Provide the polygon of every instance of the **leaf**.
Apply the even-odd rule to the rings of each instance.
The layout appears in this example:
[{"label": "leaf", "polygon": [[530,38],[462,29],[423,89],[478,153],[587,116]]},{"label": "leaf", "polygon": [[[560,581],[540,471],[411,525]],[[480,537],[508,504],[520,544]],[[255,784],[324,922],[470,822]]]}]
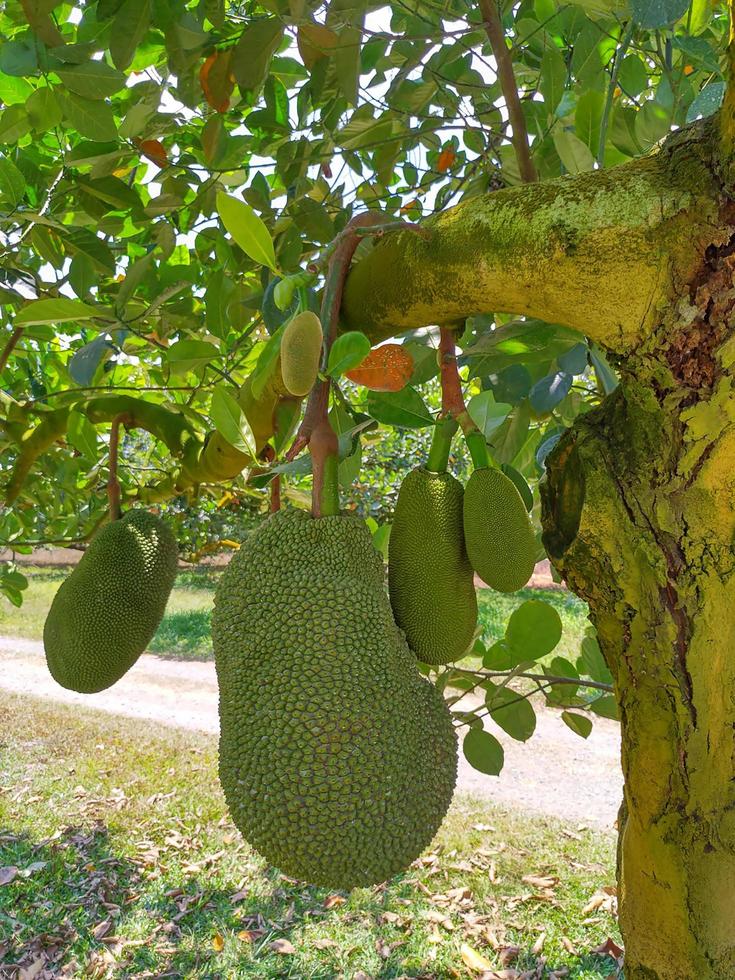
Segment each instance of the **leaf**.
[{"label": "leaf", "polygon": [[218,953],[223,951],[225,943],[224,944],[224,939],[221,934],[217,933],[213,937],[211,942],[213,950]]},{"label": "leaf", "polygon": [[569,350],[557,357],[557,364],[561,370],[575,376],[580,375],[585,371],[588,365],[588,348],[586,343],[579,343]]},{"label": "leaf", "polygon": [[460,953],[463,963],[471,970],[475,972],[492,972],[494,968],[488,960],[466,943],[462,943],[460,949]]},{"label": "leaf", "polygon": [[253,22],[244,30],[232,53],[231,70],[241,90],[259,90],[266,79],[271,58],[283,39],[284,25],[278,18],[268,17]]},{"label": "leaf", "polygon": [[3,157],[0,157],[0,196],[9,202],[14,207],[18,205],[23,199],[25,195],[26,185],[26,181],[23,175],[11,161]]},{"label": "leaf", "polygon": [[586,716],[573,712],[565,710],[561,715],[562,719],[567,726],[576,734],[586,739],[592,731],[593,725],[592,721]]},{"label": "leaf", "polygon": [[541,74],[539,84],[539,88],[544,100],[545,108],[550,116],[555,111],[562,97],[567,76],[567,68],[563,57],[553,43],[546,49],[541,62]]},{"label": "leaf", "polygon": [[0,143],[5,143],[9,144],[17,142],[30,131],[32,127],[30,119],[23,105],[11,105],[0,114]]},{"label": "leaf", "polygon": [[539,413],[545,413],[549,412],[564,399],[569,392],[573,381],[573,375],[569,374],[564,371],[558,371],[545,376],[533,385],[529,394],[529,400],[534,410]]},{"label": "leaf", "polygon": [[685,14],[689,6],[690,0],[631,0],[631,7],[633,19],[638,26],[650,29],[656,29],[672,24]]},{"label": "leaf", "polygon": [[138,147],[141,153],[162,169],[168,164],[168,154],[163,144],[158,140],[143,140],[138,142]]},{"label": "leaf", "polygon": [[374,419],[387,425],[391,425],[401,428],[417,428],[429,426],[434,424],[434,419],[423,400],[416,390],[409,385],[397,392],[371,392],[368,398],[367,411]]},{"label": "leaf", "polygon": [[444,173],[450,169],[456,160],[456,153],[453,146],[447,146],[440,153],[437,162],[437,171],[440,173]]},{"label": "leaf", "polygon": [[41,133],[47,132],[59,124],[62,118],[62,108],[56,96],[50,87],[36,89],[28,98],[25,104],[29,119],[35,131]]},{"label": "leaf", "polygon": [[286,939],[281,938],[275,940],[269,944],[269,949],[278,954],[285,955],[296,955],[296,949],[290,941]]},{"label": "leaf", "polygon": [[493,391],[488,389],[472,397],[467,406],[468,413],[487,440],[500,426],[510,413],[513,406],[507,403],[496,402]]},{"label": "leaf", "polygon": [[527,698],[509,687],[499,687],[489,686],[486,698],[486,706],[490,712],[492,719],[509,735],[517,741],[526,742],[533,734],[536,727],[536,715],[533,707]]},{"label": "leaf", "polygon": [[228,50],[223,52],[216,51],[205,60],[199,72],[199,78],[206,100],[210,106],[220,113],[226,112],[230,104],[230,97],[234,88],[234,79],[231,74],[230,62],[232,51]]},{"label": "leaf", "polygon": [[367,355],[354,369],[344,372],[346,377],[354,383],[375,391],[399,391],[407,385],[412,377],[415,365],[414,358],[405,345],[390,343],[373,349]]},{"label": "leaf", "polygon": [[614,720],[619,720],[619,715],[617,701],[614,695],[608,694],[594,700],[589,703],[589,708],[596,714],[602,717]]},{"label": "leaf", "polygon": [[166,353],[167,360],[173,373],[180,374],[203,367],[220,354],[218,350],[213,344],[205,341],[191,340],[181,340],[173,344]]},{"label": "leaf", "polygon": [[214,392],[211,403],[210,414],[216,429],[228,443],[241,452],[255,458],[256,454],[256,441],[249,423],[239,403],[225,387],[217,387]]},{"label": "leaf", "polygon": [[329,56],[339,43],[339,39],[336,33],[324,25],[316,23],[305,23],[298,26],[297,41],[298,48],[305,67],[311,71],[316,63],[321,59]]},{"label": "leaf", "polygon": [[86,99],[102,100],[114,94],[124,88],[126,83],[126,76],[121,72],[111,67],[104,62],[97,60],[57,69],[57,73],[68,90]]},{"label": "leaf", "polygon": [[370,341],[364,334],[358,331],[350,331],[338,336],[331,348],[328,361],[327,374],[331,377],[337,378],[346,371],[360,363],[370,351]]},{"label": "leaf", "polygon": [[0,869],[0,886],[6,885],[12,882],[18,874],[19,870],[17,866],[7,866]]},{"label": "leaf", "polygon": [[64,240],[67,250],[77,254],[86,255],[92,262],[97,270],[103,273],[112,274],[115,269],[115,259],[108,245],[87,228],[79,228],[67,234]]},{"label": "leaf", "polygon": [[723,100],[726,86],[724,82],[720,81],[716,81],[710,83],[704,87],[690,105],[686,117],[686,122],[690,123],[701,117],[707,117],[715,113],[720,107]]},{"label": "leaf", "polygon": [[66,120],[79,134],[97,142],[113,141],[117,139],[117,131],[112,108],[106,102],[97,102],[82,98],[78,94],[72,93],[63,96],[62,107]]},{"label": "leaf", "polygon": [[71,411],[69,418],[69,423],[67,431],[67,441],[90,461],[97,461],[98,447],[96,430],[93,424],[81,412]]},{"label": "leaf", "polygon": [[52,324],[82,320],[86,320],[99,315],[101,311],[78,300],[60,297],[53,299],[44,299],[31,301],[19,311],[14,320],[15,326],[38,324]]},{"label": "leaf", "polygon": [[512,613],[506,628],[505,642],[519,655],[529,660],[537,660],[551,652],[559,643],[562,633],[562,622],[556,609],[544,600],[526,600]]},{"label": "leaf", "polygon": [[115,66],[121,70],[127,69],[135,58],[136,50],[148,31],[151,15],[151,0],[125,0],[116,13],[110,33],[110,55]]},{"label": "leaf", "polygon": [[277,267],[272,239],[265,224],[252,208],[244,202],[219,191],[216,199],[218,212],[226,229],[240,248],[253,260],[277,273]]},{"label": "leaf", "polygon": [[555,127],[553,134],[553,142],[560,159],[566,170],[572,174],[593,170],[595,161],[594,157],[589,147],[580,138],[570,131]]},{"label": "leaf", "polygon": [[98,368],[111,354],[116,349],[105,334],[101,334],[78,350],[74,354],[68,363],[67,369],[73,381],[80,386],[87,386],[91,385]]},{"label": "leaf", "polygon": [[335,72],[340,87],[348,103],[354,106],[358,104],[358,96],[361,61],[361,48],[362,34],[361,25],[344,25],[340,31],[338,43],[334,53]]},{"label": "leaf", "polygon": [[463,752],[466,759],[473,768],[488,775],[499,775],[503,767],[504,761],[504,751],[502,745],[494,736],[477,726],[469,730],[463,739]]},{"label": "leaf", "polygon": [[612,676],[602,654],[594,628],[590,626],[580,645],[580,656],[577,662],[580,672],[588,676],[593,680],[604,683],[612,683]]}]

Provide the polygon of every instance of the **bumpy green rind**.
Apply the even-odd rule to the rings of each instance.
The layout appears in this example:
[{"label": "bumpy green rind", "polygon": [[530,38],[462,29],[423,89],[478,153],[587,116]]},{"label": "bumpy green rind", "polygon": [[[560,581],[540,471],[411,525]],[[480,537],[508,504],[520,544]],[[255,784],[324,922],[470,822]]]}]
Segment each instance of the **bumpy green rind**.
[{"label": "bumpy green rind", "polygon": [[482,468],[474,471],[468,480],[464,496],[464,536],[469,560],[475,571],[486,584],[497,591],[507,593],[516,591],[525,585],[533,573],[537,549],[534,532],[521,496],[512,481],[498,469]]},{"label": "bumpy green rind", "polygon": [[233,820],[250,844],[286,874],[322,886],[347,889],[381,882],[407,868],[431,841],[449,806],[456,778],[456,741],[449,712],[439,693],[419,675],[414,658],[392,616],[384,585],[383,567],[364,522],[350,516],[315,518],[297,510],[273,514],[244,544],[226,570],[216,593],[212,635],[220,694],[220,778]]},{"label": "bumpy green rind", "polygon": [[396,622],[405,633],[409,645],[421,661],[431,664],[441,664],[456,661],[465,653],[473,638],[477,622],[477,603],[472,570],[465,547],[463,525],[463,486],[449,473],[438,474],[417,468],[407,475],[401,486],[396,506],[389,544],[389,593]]},{"label": "bumpy green rind", "polygon": [[177,546],[173,534],[161,519],[143,510],[132,510],[120,519],[105,526],[95,537],[76,568],[62,584],[53,601],[44,626],[44,643],[49,670],[56,681],[64,687],[82,693],[94,693],[110,687],[130,669],[147,646],[161,621],[177,570]]}]

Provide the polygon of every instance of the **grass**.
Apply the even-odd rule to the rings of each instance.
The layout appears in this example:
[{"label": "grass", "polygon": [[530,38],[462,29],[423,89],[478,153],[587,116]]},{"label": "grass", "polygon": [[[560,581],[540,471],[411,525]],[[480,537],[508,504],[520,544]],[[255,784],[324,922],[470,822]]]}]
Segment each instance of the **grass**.
[{"label": "grass", "polygon": [[591,951],[618,933],[603,888],[613,882],[614,844],[612,837],[547,819],[529,818],[469,799],[456,800],[434,844],[418,864],[389,885],[334,895],[287,880],[247,847],[229,821],[216,777],[216,745],[214,739],[0,692],[0,879],[0,977],[39,962],[54,976],[233,978],[297,978],[303,980],[478,977],[462,960],[465,943],[499,970],[505,958],[520,972],[533,970],[533,977],[569,976],[570,980],[599,980],[615,974],[615,961]]},{"label": "grass", "polygon": [[[165,616],[149,648],[151,652],[170,658],[184,660],[208,660],[212,658],[210,635],[210,619],[214,593],[220,572],[205,568],[180,572],[170,598]],[[512,595],[503,595],[484,588],[478,592],[479,618],[487,645],[503,635],[508,619],[515,608],[526,599],[540,598],[552,604],[559,611],[563,624],[562,639],[554,654],[576,659],[587,622],[587,606],[571,593],[561,590],[525,589]],[[0,597],[0,633],[40,640],[47,611],[58,587],[69,573],[67,569],[31,568],[26,570],[30,584],[24,595],[24,603],[18,610]]]}]

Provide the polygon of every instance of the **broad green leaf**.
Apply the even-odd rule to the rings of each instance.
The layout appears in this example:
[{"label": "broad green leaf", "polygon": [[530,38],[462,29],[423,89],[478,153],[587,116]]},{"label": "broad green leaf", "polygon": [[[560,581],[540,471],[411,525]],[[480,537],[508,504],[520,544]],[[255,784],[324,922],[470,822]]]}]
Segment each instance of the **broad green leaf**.
[{"label": "broad green leaf", "polygon": [[580,647],[580,656],[577,663],[581,673],[588,676],[593,680],[604,683],[612,683],[612,676],[601,652],[596,634],[591,628],[583,638]]},{"label": "broad green leaf", "polygon": [[530,390],[529,399],[534,410],[539,413],[548,413],[562,401],[570,391],[574,376],[562,370],[542,377]]},{"label": "broad green leaf", "polygon": [[597,698],[590,702],[589,707],[594,713],[601,717],[608,718],[614,720],[619,720],[619,713],[616,698],[611,694]]},{"label": "broad green leaf", "polygon": [[567,172],[574,174],[594,169],[594,157],[588,145],[571,131],[562,129],[556,126],[553,133],[553,142],[559,156]]},{"label": "broad green leaf", "polygon": [[566,710],[561,713],[562,721],[575,733],[585,739],[590,735],[593,727],[593,723],[587,716]]},{"label": "broad green leaf", "polygon": [[145,36],[149,26],[151,14],[151,0],[124,0],[115,16],[110,36],[110,55],[117,68],[121,70],[127,69],[133,61],[137,47]]},{"label": "broad green leaf", "polygon": [[24,105],[17,104],[7,107],[0,115],[0,144],[10,144],[15,143],[21,139],[31,130],[32,124]]},{"label": "broad green leaf", "polygon": [[463,742],[463,754],[473,768],[488,775],[499,775],[503,767],[504,761],[504,750],[499,741],[492,735],[479,727],[473,727],[465,736]]},{"label": "broad green leaf", "polygon": [[560,355],[557,359],[558,366],[563,371],[575,376],[580,375],[585,371],[588,365],[588,347],[586,343],[581,343]]},{"label": "broad green leaf", "polygon": [[18,205],[23,199],[25,195],[26,183],[24,176],[12,162],[6,158],[0,156],[0,198],[6,200],[14,207]]},{"label": "broad green leaf", "polygon": [[31,94],[26,101],[25,106],[33,128],[36,132],[45,133],[57,126],[62,120],[62,108],[52,88],[45,87],[38,89]]},{"label": "broad green leaf", "polygon": [[418,392],[409,385],[397,392],[370,392],[368,397],[367,408],[368,413],[377,421],[400,428],[418,428],[433,425],[435,420]]},{"label": "broad green leaf", "polygon": [[513,665],[512,651],[506,645],[502,640],[498,640],[485,651],[483,657],[483,667],[488,670],[495,671],[502,671],[509,670]]},{"label": "broad green leaf", "polygon": [[65,118],[76,131],[81,135],[98,142],[117,139],[117,130],[112,107],[103,101],[93,101],[84,98],[74,93],[70,93],[63,96],[62,106]]},{"label": "broad green leaf", "polygon": [[87,228],[80,228],[72,231],[64,236],[64,241],[67,251],[73,254],[81,253],[87,256],[101,273],[113,273],[115,268],[115,259],[108,245]]},{"label": "broad green leaf", "polygon": [[715,113],[719,108],[722,102],[725,91],[725,83],[720,81],[715,81],[710,83],[704,88],[700,92],[691,104],[687,112],[686,120],[687,124],[701,117],[707,117]]},{"label": "broad green leaf", "polygon": [[98,455],[98,445],[96,429],[83,413],[76,411],[71,411],[69,418],[69,424],[67,432],[67,439],[71,445],[91,461],[96,462]]},{"label": "broad green leaf", "polygon": [[284,25],[279,18],[267,17],[259,20],[251,21],[242,33],[232,55],[230,69],[242,90],[259,90],[266,79],[270,62],[283,37]]},{"label": "broad green leaf", "polygon": [[562,622],[556,609],[544,600],[526,600],[511,615],[506,629],[505,642],[514,649],[517,655],[529,660],[538,660],[552,651],[560,641],[562,633]]},{"label": "broad green leaf", "polygon": [[541,62],[541,74],[539,86],[548,114],[552,114],[557,107],[562,97],[567,76],[567,69],[563,58],[556,46],[552,45],[546,49]]},{"label": "broad green leaf", "polygon": [[578,99],[574,117],[575,123],[575,134],[590,150],[594,156],[597,152],[599,141],[601,120],[602,118],[605,98],[602,92],[595,90],[587,90]]},{"label": "broad green leaf", "polygon": [[180,340],[173,344],[166,353],[166,359],[173,373],[180,374],[197,370],[205,366],[213,359],[219,356],[219,351],[214,345],[206,341],[190,340]]},{"label": "broad green leaf", "polygon": [[657,29],[672,24],[685,14],[690,4],[690,0],[631,0],[631,8],[634,21],[640,27],[651,29]]},{"label": "broad green leaf", "polygon": [[68,90],[86,99],[101,100],[113,95],[125,86],[126,78],[122,72],[111,67],[102,61],[90,61],[57,69],[57,73]]},{"label": "broad green leaf", "polygon": [[639,144],[644,150],[650,149],[670,132],[671,117],[669,110],[655,100],[647,100],[635,116],[635,134]]},{"label": "broad green leaf", "polygon": [[490,390],[485,390],[470,399],[467,409],[471,418],[487,439],[500,427],[509,414],[512,408],[511,404],[495,401],[494,393]]},{"label": "broad green leaf", "polygon": [[276,258],[270,233],[262,220],[248,204],[220,191],[217,195],[217,209],[225,227],[236,243],[251,259],[277,272]]},{"label": "broad green leaf", "polygon": [[358,365],[370,353],[371,345],[369,339],[362,333],[358,331],[349,331],[337,337],[330,351],[327,370],[329,376],[336,378]]},{"label": "broad green leaf", "polygon": [[37,324],[52,324],[82,320],[86,320],[100,315],[102,311],[83,302],[63,297],[52,299],[33,300],[19,311],[14,320],[14,326]]},{"label": "broad green leaf", "polygon": [[87,386],[91,385],[99,367],[111,354],[115,349],[106,334],[101,334],[75,352],[67,366],[70,375],[73,381],[80,386]]},{"label": "broad green leaf", "polygon": [[250,456],[254,459],[256,455],[256,443],[252,430],[242,409],[235,397],[225,388],[220,386],[215,389],[211,403],[210,414],[216,429],[228,443],[241,452]]},{"label": "broad green leaf", "polygon": [[490,685],[485,702],[493,721],[515,740],[525,742],[533,735],[536,727],[536,717],[535,710],[526,696],[508,687],[495,688]]}]

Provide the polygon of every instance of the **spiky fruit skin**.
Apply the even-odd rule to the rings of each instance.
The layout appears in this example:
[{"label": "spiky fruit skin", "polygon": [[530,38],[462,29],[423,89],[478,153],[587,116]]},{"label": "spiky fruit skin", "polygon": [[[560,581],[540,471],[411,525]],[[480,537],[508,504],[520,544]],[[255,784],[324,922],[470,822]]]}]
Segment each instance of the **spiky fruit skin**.
[{"label": "spiky fruit skin", "polygon": [[494,468],[480,468],[472,473],[465,488],[463,514],[465,543],[470,562],[475,571],[486,584],[497,591],[505,593],[515,592],[526,584],[533,573],[536,555],[536,540],[526,508],[516,486],[504,473]]},{"label": "spiky fruit skin", "polygon": [[281,340],[281,366],[283,382],[288,392],[295,396],[305,396],[312,388],[316,380],[319,368],[323,336],[319,318],[312,311],[305,311],[294,317],[285,328]]},{"label": "spiky fruit skin", "polygon": [[463,486],[451,473],[438,474],[419,468],[407,474],[400,488],[390,535],[388,573],[390,599],[397,625],[405,631],[407,642],[420,661],[431,664],[450,663],[460,658],[466,651],[473,638],[477,622],[477,603],[472,570],[465,547],[463,525]]},{"label": "spiky fruit skin", "polygon": [[456,739],[448,710],[438,692],[418,674],[415,659],[393,620],[384,585],[383,565],[363,521],[339,515],[317,519],[296,510],[273,514],[247,539],[224,573],[215,598],[212,635],[220,694],[220,778],[233,820],[249,843],[284,873],[316,885],[342,889],[379,883],[408,867],[431,841],[449,806],[456,778]]},{"label": "spiky fruit skin", "polygon": [[82,693],[95,693],[111,686],[130,669],[147,646],[161,621],[177,570],[177,545],[172,532],[161,519],[143,510],[133,510],[99,530],[78,565],[56,592],[44,626],[44,644],[48,666],[53,677],[62,687]]}]

